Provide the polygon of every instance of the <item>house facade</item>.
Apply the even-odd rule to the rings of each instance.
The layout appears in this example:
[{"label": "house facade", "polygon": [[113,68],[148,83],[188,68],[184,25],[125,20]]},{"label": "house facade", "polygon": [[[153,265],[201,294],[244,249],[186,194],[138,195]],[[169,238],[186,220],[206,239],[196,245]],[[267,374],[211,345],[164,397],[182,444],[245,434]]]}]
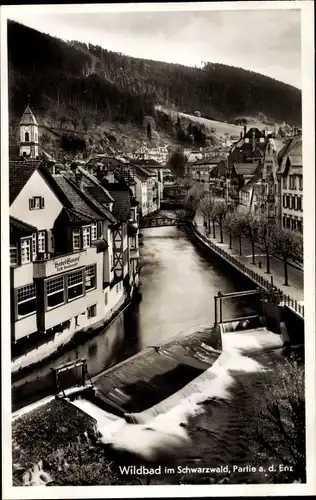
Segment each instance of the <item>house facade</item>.
[{"label": "house facade", "polygon": [[280,151],[278,155],[278,169],[277,176],[279,181],[280,189],[281,223],[282,227],[288,228],[303,233],[303,177],[302,144],[302,138],[299,130],[297,135],[286,141],[285,145]]},{"label": "house facade", "polygon": [[[100,200],[91,195],[85,195],[82,186],[82,176],[77,176],[77,183],[80,179],[81,187],[75,182],[77,172],[53,175],[39,162],[22,161],[10,163],[10,236],[11,310],[12,341],[15,343],[24,338],[36,334],[50,335],[66,331],[70,334],[102,323],[111,311],[124,297],[124,274],[129,264],[124,268],[124,240],[127,246],[127,229],[125,239],[123,225]],[[106,191],[103,198],[109,202]],[[95,186],[101,188],[96,181]]]}]

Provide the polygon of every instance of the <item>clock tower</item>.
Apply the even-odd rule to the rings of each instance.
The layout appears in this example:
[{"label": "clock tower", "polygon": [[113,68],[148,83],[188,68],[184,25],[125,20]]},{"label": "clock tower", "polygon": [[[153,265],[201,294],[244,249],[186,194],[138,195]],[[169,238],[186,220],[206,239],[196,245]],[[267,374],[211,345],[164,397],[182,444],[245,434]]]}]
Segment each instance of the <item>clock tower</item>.
[{"label": "clock tower", "polygon": [[37,159],[39,155],[38,150],[38,124],[36,119],[28,103],[26,108],[21,119],[19,126],[19,147],[20,157],[27,157],[30,159]]}]

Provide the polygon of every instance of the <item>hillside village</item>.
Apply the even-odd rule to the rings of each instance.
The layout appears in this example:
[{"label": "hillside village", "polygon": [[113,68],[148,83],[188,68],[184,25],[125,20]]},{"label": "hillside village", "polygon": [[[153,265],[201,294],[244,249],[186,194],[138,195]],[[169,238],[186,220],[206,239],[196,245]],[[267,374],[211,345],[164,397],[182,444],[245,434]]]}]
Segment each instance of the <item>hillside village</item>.
[{"label": "hillside village", "polygon": [[[42,146],[39,131],[40,126],[28,103],[20,122],[17,143],[10,146],[10,250],[12,302],[12,342],[19,343],[28,336],[38,343],[39,331],[50,335],[66,331],[70,334],[82,328],[86,329],[105,321],[139,285],[139,220],[160,210],[164,198],[174,195],[176,187],[184,184],[184,179],[176,176],[169,167],[170,148],[149,148],[145,145],[132,154],[117,154],[113,151],[89,155],[87,159],[55,160]],[[277,221],[280,226],[303,233],[303,190],[302,142],[300,130],[295,130],[294,135],[281,139],[258,129],[245,127],[239,138],[230,148],[225,145],[213,148],[184,149],[182,154],[185,160],[186,187],[199,185],[214,197]],[[62,277],[53,275],[65,271]]]}]

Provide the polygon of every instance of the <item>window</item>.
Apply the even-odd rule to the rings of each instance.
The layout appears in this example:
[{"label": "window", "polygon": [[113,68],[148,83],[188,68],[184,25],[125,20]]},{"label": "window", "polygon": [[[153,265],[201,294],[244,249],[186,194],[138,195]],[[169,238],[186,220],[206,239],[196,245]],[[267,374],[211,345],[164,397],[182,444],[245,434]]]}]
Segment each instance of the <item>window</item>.
[{"label": "window", "polygon": [[59,278],[54,278],[47,281],[46,284],[47,306],[48,308],[57,306],[65,302],[64,287],[64,277],[57,277]]},{"label": "window", "polygon": [[87,248],[90,247],[91,243],[91,234],[90,227],[85,227],[83,228],[82,229],[82,246],[83,248]]},{"label": "window", "polygon": [[89,290],[94,289],[96,286],[96,268],[93,264],[92,266],[87,266],[85,270],[85,287],[86,291]]},{"label": "window", "polygon": [[80,229],[73,229],[72,233],[73,243],[73,250],[77,250],[80,249]]},{"label": "window", "polygon": [[10,264],[17,264],[17,246],[15,245],[10,245]]},{"label": "window", "polygon": [[25,134],[25,142],[29,142],[30,140],[29,132],[26,131]]},{"label": "window", "polygon": [[17,289],[17,311],[18,317],[28,315],[36,311],[36,293],[35,284],[30,284]]},{"label": "window", "polygon": [[44,253],[45,251],[46,243],[46,231],[39,231],[38,234],[38,253]]},{"label": "window", "polygon": [[83,272],[81,269],[80,271],[76,271],[68,275],[67,280],[68,292],[68,296],[69,300],[76,298],[82,295],[83,295]]},{"label": "window", "polygon": [[287,189],[287,181],[286,183],[287,179],[285,178],[283,178],[283,188],[286,189]]},{"label": "window", "polygon": [[249,138],[245,138],[245,143],[249,143]]},{"label": "window", "polygon": [[265,138],[263,137],[261,137],[260,139],[259,137],[259,141],[260,143],[264,143],[265,142]]},{"label": "window", "polygon": [[102,221],[101,221],[97,223],[97,236],[99,240],[102,236],[102,231],[103,227],[101,226],[103,226]]},{"label": "window", "polygon": [[35,196],[37,197],[30,198],[29,201],[29,209],[32,210],[43,209],[44,207],[44,198],[39,196]]},{"label": "window", "polygon": [[97,227],[97,223],[93,223],[91,226],[91,239],[92,241],[97,240],[98,235],[97,232],[98,234]]},{"label": "window", "polygon": [[106,306],[108,303],[108,295],[106,292],[104,295],[104,300]]},{"label": "window", "polygon": [[33,235],[32,233],[32,260],[36,260],[37,254],[37,236],[35,232]]},{"label": "window", "polygon": [[299,180],[299,189],[302,190],[303,188],[303,176],[301,175],[298,176]]},{"label": "window", "polygon": [[302,211],[302,197],[298,197],[297,200],[297,209],[298,211]]},{"label": "window", "polygon": [[29,263],[31,260],[31,240],[29,239],[22,239],[21,242],[21,264]]},{"label": "window", "polygon": [[96,304],[88,308],[87,309],[87,318],[90,319],[96,316],[97,312],[97,306]]},{"label": "window", "polygon": [[296,228],[296,220],[294,219],[293,218],[291,222],[292,230],[295,230]]}]

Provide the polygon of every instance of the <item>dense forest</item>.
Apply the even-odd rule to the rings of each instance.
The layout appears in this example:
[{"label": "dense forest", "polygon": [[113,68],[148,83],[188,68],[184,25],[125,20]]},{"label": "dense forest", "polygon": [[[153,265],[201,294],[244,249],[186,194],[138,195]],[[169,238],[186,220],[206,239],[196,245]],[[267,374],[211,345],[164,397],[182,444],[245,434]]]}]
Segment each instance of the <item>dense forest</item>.
[{"label": "dense forest", "polygon": [[296,88],[264,76],[238,68],[208,63],[201,69],[168,63],[139,59],[108,51],[100,47],[73,41],[66,42],[41,33],[12,21],[8,22],[9,100],[11,118],[20,117],[29,94],[33,107],[37,114],[45,114],[61,123],[70,120],[75,128],[87,129],[90,123],[98,124],[105,120],[141,124],[145,115],[155,116],[155,105],[160,104],[188,113],[200,112],[202,116],[212,119],[233,122],[239,115],[256,116],[261,112],[271,120],[282,121],[297,125],[301,124],[301,92]]}]

